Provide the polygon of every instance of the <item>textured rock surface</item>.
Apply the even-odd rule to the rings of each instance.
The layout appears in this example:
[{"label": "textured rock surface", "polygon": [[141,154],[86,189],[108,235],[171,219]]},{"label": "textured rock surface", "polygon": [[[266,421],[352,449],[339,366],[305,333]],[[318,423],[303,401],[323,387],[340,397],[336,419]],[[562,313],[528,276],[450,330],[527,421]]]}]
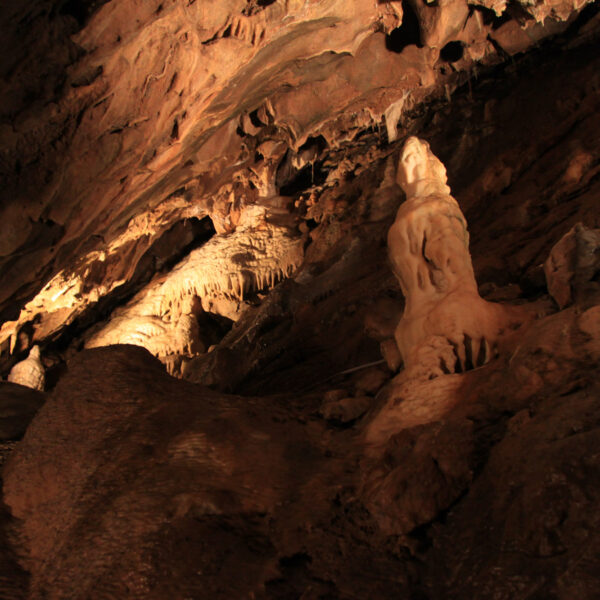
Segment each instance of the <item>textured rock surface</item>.
[{"label": "textured rock surface", "polygon": [[579,223],[568,232],[561,239],[552,249],[548,258],[543,265],[549,292],[561,309],[573,303],[576,298],[580,302],[590,302],[598,293],[598,283],[600,279],[600,230],[589,229]]},{"label": "textured rock surface", "polygon": [[90,348],[115,344],[129,344],[140,345],[165,362],[177,357],[192,357],[207,350],[202,341],[196,314],[204,308],[236,321],[245,306],[244,295],[253,291],[267,292],[283,279],[289,277],[303,262],[303,238],[292,229],[274,225],[270,222],[274,217],[261,209],[245,211],[244,219],[234,233],[214,237],[199,248],[191,252],[166,275],[155,279],[138,293],[127,305],[114,311],[108,323],[92,334],[85,344]]},{"label": "textured rock surface", "polygon": [[41,360],[40,349],[38,345],[33,346],[26,359],[14,365],[11,370],[8,377],[8,381],[37,390],[44,391],[45,387],[45,370]]},{"label": "textured rock surface", "polygon": [[[16,331],[29,326],[34,342],[57,337],[87,309],[131,280],[152,243],[179,220],[210,215],[218,233],[235,230],[241,207],[311,186],[301,182],[309,178],[334,187],[347,174],[343,159],[328,155],[347,146],[367,128],[385,128],[390,140],[398,138],[412,110],[424,101],[447,96],[481,69],[503,62],[504,52],[518,37],[521,51],[564,28],[583,7],[578,0],[556,3],[520,4],[505,9],[503,4],[473,10],[462,0],[432,6],[419,3],[345,1],[303,2],[292,0],[258,3],[236,0],[224,2],[140,1],[78,3],[38,0],[27,5],[3,7],[6,49],[3,70],[6,82],[0,101],[2,121],[2,224],[0,312],[0,346],[4,352]],[[19,53],[9,51],[21,37],[27,42]],[[313,217],[301,205],[296,220]],[[488,9],[503,16],[499,23]],[[500,35],[509,24],[513,30]]]},{"label": "textured rock surface", "polygon": [[[526,385],[535,380],[528,392],[536,388],[538,401],[532,401],[507,420],[505,437],[491,450],[488,461],[464,500],[451,510],[435,544],[434,555],[449,557],[442,569],[432,560],[432,582],[446,581],[442,595],[449,598],[482,597],[512,598],[517,594],[535,594],[548,597],[569,598],[594,598],[597,594],[598,551],[600,524],[593,506],[598,500],[600,468],[598,447],[600,435],[597,407],[598,393],[597,377],[578,371],[593,356],[590,368],[598,364],[598,343],[592,351],[583,323],[593,318],[596,332],[600,327],[598,306],[577,318],[572,310],[557,316],[554,321],[532,331],[519,358],[528,351],[547,352],[550,347],[562,349],[537,373],[531,370],[519,373],[518,381]],[[562,345],[549,341],[545,327],[554,331],[562,327]],[[584,339],[587,343],[583,350],[577,347]]]},{"label": "textured rock surface", "polygon": [[[38,2],[0,7],[1,22],[0,157],[0,369],[4,377],[34,344],[40,344],[50,396],[20,441],[0,445],[5,507],[0,512],[0,598],[420,598],[594,598],[600,586],[598,552],[600,304],[594,247],[587,232],[600,229],[600,74],[598,3],[418,2],[172,1]],[[477,369],[429,379],[403,368],[392,336],[406,304],[387,258],[386,236],[404,196],[394,177],[402,145],[410,134],[426,140],[448,169],[449,183],[469,225],[473,271],[482,300],[526,309],[536,317],[502,346],[499,358]],[[174,380],[148,352],[132,345],[79,351],[96,334],[120,333],[119,318],[129,336],[144,335],[167,367],[190,381]],[[554,248],[565,260],[570,297],[564,305],[549,296],[544,266]],[[15,405],[5,386],[22,429],[28,402]],[[278,231],[291,246],[288,258],[278,252]],[[570,242],[584,240],[574,264]]]},{"label": "textured rock surface", "polygon": [[427,143],[411,136],[403,146],[398,167],[398,182],[406,194],[406,200],[400,207],[388,235],[388,250],[393,271],[398,280],[405,299],[405,308],[394,335],[406,371],[417,369],[430,378],[446,373],[462,372],[485,364],[496,355],[499,338],[520,326],[525,319],[525,313],[518,315],[517,310],[487,302],[480,297],[469,251],[469,237],[466,220],[457,202],[451,195],[444,166],[432,153]]},{"label": "textured rock surface", "polygon": [[[342,454],[318,420],[301,418],[302,411],[284,402],[223,396],[167,376],[160,364],[141,348],[126,346],[86,351],[70,364],[69,370],[29,431],[27,437],[5,470],[5,496],[13,513],[21,519],[29,553],[25,563],[32,573],[30,596],[86,598],[244,597],[251,594],[276,598],[301,594],[307,589],[319,595],[333,591],[370,597],[405,589],[407,571],[390,556],[382,539],[381,549],[370,543],[362,527],[368,517],[362,514],[356,499],[350,515],[339,499],[349,481],[345,469],[356,460]],[[41,464],[38,460],[52,447],[53,458]],[[356,580],[351,573],[364,573]],[[81,442],[72,443],[75,434]]]},{"label": "textured rock surface", "polygon": [[[27,556],[22,563],[32,574],[30,597],[185,597],[201,593],[220,598],[250,596],[278,598],[328,594],[333,597],[393,597],[426,588],[431,597],[514,597],[516,591],[543,589],[547,596],[592,598],[598,583],[598,523],[596,512],[600,467],[599,395],[593,369],[600,361],[598,305],[581,313],[573,308],[535,322],[512,361],[496,361],[481,369],[428,381],[414,379],[401,404],[393,386],[355,431],[341,430],[314,416],[311,397],[256,399],[225,396],[169,377],[144,349],[128,346],[89,350],[76,358],[5,467],[5,499],[13,515],[22,520]],[[448,518],[418,533],[449,508]],[[343,422],[336,413],[323,416]]]},{"label": "textured rock surface", "polygon": [[30,422],[45,400],[45,395],[38,391],[15,383],[5,382],[0,382],[0,440],[4,441],[9,440],[15,440],[21,438]]}]

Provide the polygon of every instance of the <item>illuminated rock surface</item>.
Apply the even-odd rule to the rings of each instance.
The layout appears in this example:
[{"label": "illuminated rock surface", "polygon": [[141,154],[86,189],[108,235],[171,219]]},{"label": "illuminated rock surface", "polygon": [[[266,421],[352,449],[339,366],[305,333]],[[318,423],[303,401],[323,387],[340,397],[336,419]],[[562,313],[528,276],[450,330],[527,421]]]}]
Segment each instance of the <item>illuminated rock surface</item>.
[{"label": "illuminated rock surface", "polygon": [[[600,228],[600,19],[597,2],[399,2],[258,0],[66,2],[41,0],[4,4],[0,9],[0,181],[0,373],[4,378],[39,345],[47,393],[2,382],[0,392],[4,504],[0,508],[0,598],[41,598],[399,598],[432,599],[595,598],[600,585],[598,501],[600,493],[600,304],[597,233]],[[506,338],[497,338],[498,356],[429,379],[429,368],[405,368],[393,335],[407,307],[386,250],[388,232],[406,197],[394,178],[403,146],[410,135],[425,140],[446,168],[452,193],[470,230],[469,258],[449,253],[468,267],[469,283],[457,287],[483,304],[531,317]],[[466,301],[447,313],[463,324],[474,316]]]},{"label": "illuminated rock surface", "polygon": [[44,391],[45,385],[45,371],[41,359],[40,348],[36,345],[31,349],[27,358],[13,366],[8,376],[8,381],[41,391]]},{"label": "illuminated rock surface", "polygon": [[400,157],[397,178],[406,195],[406,200],[400,207],[388,235],[388,246],[391,264],[405,298],[404,312],[394,333],[394,337],[407,372],[417,369],[426,377],[461,372],[484,365],[497,353],[497,345],[500,337],[521,324],[514,308],[512,316],[508,307],[487,302],[480,297],[469,251],[469,237],[466,220],[457,202],[450,194],[444,165],[432,153],[427,143],[411,136],[404,145]]}]

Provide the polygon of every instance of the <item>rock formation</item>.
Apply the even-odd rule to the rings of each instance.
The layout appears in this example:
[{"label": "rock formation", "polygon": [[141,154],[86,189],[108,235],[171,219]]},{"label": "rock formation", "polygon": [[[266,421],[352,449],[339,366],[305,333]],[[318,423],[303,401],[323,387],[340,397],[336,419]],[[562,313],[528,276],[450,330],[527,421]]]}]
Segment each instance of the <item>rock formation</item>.
[{"label": "rock formation", "polygon": [[13,366],[8,377],[8,381],[15,383],[37,390],[44,391],[45,383],[45,368],[41,361],[41,355],[39,346],[34,345],[31,349],[27,358]]},{"label": "rock formation", "polygon": [[[458,204],[450,194],[444,165],[432,153],[427,143],[411,136],[405,143],[399,159],[397,178],[406,195],[406,200],[398,210],[395,221],[388,234],[389,254],[393,270],[400,284],[405,300],[404,312],[395,332],[395,339],[407,370],[418,368],[430,376],[446,373],[462,372],[486,364],[495,353],[499,337],[511,322],[508,310],[498,305],[487,302],[480,297],[471,262],[467,224]],[[513,317],[513,327],[519,322]]]},{"label": "rock formation", "polygon": [[600,267],[600,229],[590,229],[578,222],[572,229],[567,232],[553,248],[544,264],[544,271],[549,292],[561,309],[565,308],[575,302],[593,302],[599,293]]},{"label": "rock formation", "polygon": [[594,599],[600,586],[600,419],[600,306],[597,235],[600,225],[600,3],[572,0],[379,1],[215,0],[35,0],[0,4],[0,373],[3,378],[37,345],[42,351],[47,391],[0,383],[0,598],[9,600],[210,598],[491,600],[519,598]]},{"label": "rock formation", "polygon": [[116,344],[131,344],[143,346],[156,356],[167,363],[171,372],[179,372],[172,362],[180,363],[182,357],[191,357],[206,351],[196,317],[199,309],[219,313],[236,321],[243,306],[244,295],[250,292],[267,291],[280,281],[290,276],[301,263],[303,256],[302,238],[289,228],[270,223],[264,209],[255,206],[254,210],[246,210],[235,232],[214,237],[199,248],[193,251],[166,275],[155,280],[143,289],[124,307],[117,309],[106,324],[93,334],[85,346],[90,348]]},{"label": "rock formation", "polygon": [[0,442],[3,442],[20,439],[25,432],[28,425],[44,402],[46,398],[44,394],[39,391],[19,384],[8,382],[0,382]]},{"label": "rock formation", "polygon": [[523,51],[549,36],[563,32],[581,15],[580,29],[589,18],[581,1],[531,3],[477,2],[475,9],[463,0],[455,0],[443,6],[394,1],[365,4],[362,0],[249,2],[241,0],[202,6],[197,2],[151,0],[141,9],[136,2],[66,2],[38,0],[3,8],[6,86],[0,98],[3,146],[0,257],[0,322],[0,352],[4,371],[11,359],[6,358],[14,328],[33,327],[34,343],[65,334],[91,308],[99,305],[130,283],[147,250],[171,226],[188,218],[210,218],[219,234],[233,231],[239,208],[276,195],[285,196],[316,185],[338,186],[355,168],[342,156],[327,160],[327,152],[349,154],[345,149],[368,129],[389,132],[390,141],[401,138],[421,104],[446,98],[485,69],[500,65],[507,55]]}]

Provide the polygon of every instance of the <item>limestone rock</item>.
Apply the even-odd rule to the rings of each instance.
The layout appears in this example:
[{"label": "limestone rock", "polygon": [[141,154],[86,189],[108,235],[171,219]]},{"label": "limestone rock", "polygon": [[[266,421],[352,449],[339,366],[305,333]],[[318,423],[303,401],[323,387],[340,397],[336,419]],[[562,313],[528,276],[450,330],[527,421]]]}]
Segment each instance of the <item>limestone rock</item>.
[{"label": "limestone rock", "polygon": [[372,395],[374,396],[381,388],[385,382],[389,380],[390,376],[384,369],[373,367],[358,372],[354,377],[353,382],[356,392],[360,394]]},{"label": "limestone rock", "polygon": [[[436,600],[539,598],[596,598],[598,588],[598,372],[600,329],[594,273],[570,281],[574,305],[557,312],[549,304],[539,266],[564,233],[579,222],[598,229],[600,188],[599,5],[570,0],[395,1],[209,0],[34,1],[0,3],[0,247],[0,369],[5,376],[16,352],[42,345],[51,394],[17,444],[0,444],[0,463],[7,454],[0,519],[0,597],[135,599],[196,598],[425,598]],[[448,171],[460,209],[451,200],[438,164],[424,191],[441,197],[427,217],[433,226],[390,269],[385,238],[402,198],[395,167],[407,134],[427,139]],[[397,279],[416,265],[438,300],[429,320],[407,305],[408,335],[417,348],[392,382],[380,375],[360,381],[363,366],[379,363],[381,351],[394,373],[403,361],[394,335],[400,315],[379,298],[402,307]],[[491,300],[521,307],[537,319],[504,336],[489,325]],[[138,345],[80,349],[99,331],[106,341],[140,342],[160,357],[160,362]],[[405,188],[417,194],[420,165],[406,165]],[[217,392],[168,376],[167,369],[222,391]],[[455,272],[466,274],[463,294],[454,293]],[[17,414],[21,431],[28,417],[9,404],[9,422]],[[397,237],[419,233],[416,217]],[[222,328],[204,310],[233,319]]]},{"label": "limestone rock", "polygon": [[511,322],[518,324],[518,315],[499,305],[486,302],[479,295],[469,252],[469,238],[466,221],[455,199],[450,195],[445,168],[430,150],[428,144],[412,136],[405,142],[398,167],[398,182],[408,196],[406,202],[400,206],[394,223],[387,234],[391,264],[405,297],[405,310],[395,332],[395,338],[406,368],[421,369],[424,377],[467,370],[485,364],[494,356],[498,338]]},{"label": "limestone rock", "polygon": [[[546,399],[535,408],[512,418],[521,422],[512,424],[505,438],[492,450],[489,461],[460,506],[451,510],[434,551],[435,557],[450,557],[444,567],[433,561],[430,568],[430,579],[435,597],[457,600],[468,597],[486,598],[538,594],[560,598],[593,598],[597,592],[596,574],[599,567],[598,515],[592,508],[598,501],[600,469],[596,458],[600,432],[596,407],[597,390],[573,392],[561,398]],[[560,557],[570,557],[564,561]]]},{"label": "limestone rock", "polygon": [[236,320],[245,306],[243,302],[244,294],[271,289],[280,281],[290,276],[301,263],[303,256],[302,238],[288,228],[269,223],[266,209],[256,208],[246,211],[235,232],[214,237],[180,261],[168,275],[156,279],[143,289],[124,307],[117,309],[106,324],[91,335],[85,346],[91,348],[115,344],[133,344],[142,346],[172,366],[172,355],[192,357],[206,350],[195,314],[200,311],[199,302],[205,309],[219,312]]},{"label": "limestone rock", "polygon": [[381,354],[390,370],[394,373],[400,368],[403,363],[402,357],[399,350],[395,338],[391,337],[382,341],[380,345]]},{"label": "limestone rock", "polygon": [[325,419],[338,422],[344,424],[350,423],[363,416],[372,404],[372,398],[365,396],[358,396],[354,397],[347,397],[331,401],[324,403],[320,409],[320,413]]},{"label": "limestone rock", "polygon": [[544,265],[548,290],[561,309],[565,308],[574,302],[581,301],[592,294],[598,294],[600,287],[598,280],[600,276],[600,229],[589,229],[579,222],[561,238],[552,249]]},{"label": "limestone rock", "polygon": [[41,361],[40,347],[36,345],[31,349],[27,358],[13,366],[8,377],[8,381],[15,383],[37,390],[43,391],[45,387],[45,369]]},{"label": "limestone rock", "polygon": [[438,5],[432,6],[424,2],[416,2],[411,3],[419,18],[419,22],[421,26],[421,39],[422,43],[433,48],[440,49],[448,42],[454,38],[463,28],[469,14],[469,9],[465,0],[445,0]]},{"label": "limestone rock", "polygon": [[[181,6],[176,2],[109,2],[40,0],[10,5],[2,9],[3,71],[8,81],[0,96],[3,183],[0,216],[3,229],[0,238],[0,316],[23,325],[36,323],[39,342],[56,337],[97,304],[131,281],[145,251],[167,227],[186,219],[210,216],[219,235],[233,232],[241,209],[274,196],[291,196],[326,183],[328,187],[360,173],[367,163],[326,158],[370,129],[387,128],[390,140],[404,136],[404,121],[413,109],[460,86],[491,64],[505,60],[494,35],[511,51],[547,38],[583,8],[581,0],[523,2],[504,11],[503,0],[419,2],[344,0],[321,2],[280,1],[211,3],[210,10],[197,1]],[[387,216],[391,194],[383,190],[370,218],[377,220]],[[509,21],[502,26],[468,5],[478,4]],[[0,349],[8,345],[6,331],[0,331]],[[458,54],[443,51],[451,43]],[[522,14],[534,16],[535,28]]]},{"label": "limestone rock", "polygon": [[365,317],[365,329],[368,335],[377,340],[382,341],[390,337],[392,337],[402,314],[402,303],[396,300],[389,298],[380,298],[374,304],[372,308]]},{"label": "limestone rock", "polygon": [[[332,590],[332,583],[318,581],[335,570],[335,587],[345,596],[382,597],[389,592],[401,594],[405,587],[405,569],[377,543],[365,545],[360,533],[364,517],[351,498],[335,499],[353,461],[350,457],[333,455],[327,444],[326,423],[296,419],[287,407],[275,410],[269,401],[218,394],[168,376],[160,363],[141,347],[115,346],[84,351],[70,363],[68,372],[31,425],[23,442],[7,463],[4,477],[5,499],[13,514],[22,520],[27,548],[24,563],[31,574],[30,596],[48,595],[127,598],[137,595],[147,598],[188,597],[244,597],[270,590],[276,598],[291,589],[294,595]],[[302,564],[314,562],[297,583],[289,578],[290,556]],[[336,525],[321,527],[333,509],[350,529],[340,534]],[[399,565],[400,575],[389,583],[382,574]],[[103,518],[89,519],[90,502]],[[370,560],[369,575],[359,574],[366,559]],[[301,559],[306,554],[320,560]],[[346,560],[338,563],[341,550]]]},{"label": "limestone rock", "polygon": [[397,431],[387,442],[384,461],[364,459],[365,481],[361,493],[370,509],[376,517],[380,527],[390,535],[406,534],[432,519],[455,500],[468,487],[473,475],[474,437],[472,431],[472,424],[462,419],[435,421]]}]

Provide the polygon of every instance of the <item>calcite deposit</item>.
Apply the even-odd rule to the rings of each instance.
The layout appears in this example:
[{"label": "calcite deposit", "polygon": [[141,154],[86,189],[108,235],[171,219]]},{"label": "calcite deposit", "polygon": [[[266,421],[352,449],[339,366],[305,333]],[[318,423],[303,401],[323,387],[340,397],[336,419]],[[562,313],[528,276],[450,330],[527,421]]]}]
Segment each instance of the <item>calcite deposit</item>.
[{"label": "calcite deposit", "polygon": [[600,360],[600,211],[600,4],[578,0],[442,0],[438,2],[339,0],[36,0],[0,4],[0,376],[21,382],[0,382],[0,598],[9,600],[214,598],[491,600],[520,598],[595,599],[600,588],[600,413],[598,379]]},{"label": "calcite deposit", "polygon": [[45,387],[45,368],[41,361],[40,347],[36,345],[31,349],[27,358],[13,366],[8,376],[8,381],[22,385],[37,390],[43,391]]},{"label": "calcite deposit", "polygon": [[466,221],[456,201],[451,195],[444,166],[432,153],[427,143],[412,136],[406,142],[401,153],[397,177],[406,197],[388,234],[389,255],[394,273],[398,279],[405,299],[404,313],[393,335],[407,370],[420,370],[430,377],[445,373],[461,372],[486,364],[497,352],[498,339],[507,329],[519,327],[519,317],[505,307],[487,302],[480,297],[469,253],[469,238]]},{"label": "calcite deposit", "polygon": [[236,321],[243,306],[244,295],[252,291],[267,291],[292,274],[301,264],[303,257],[303,241],[300,235],[289,228],[269,222],[277,217],[256,206],[245,211],[242,219],[233,233],[216,236],[188,255],[165,276],[154,280],[143,289],[124,307],[117,309],[108,322],[87,340],[86,346],[90,348],[115,344],[132,344],[144,347],[168,364],[172,373],[175,367],[172,362],[184,356],[190,358],[206,351],[198,325],[196,313],[200,310],[212,311]]}]

